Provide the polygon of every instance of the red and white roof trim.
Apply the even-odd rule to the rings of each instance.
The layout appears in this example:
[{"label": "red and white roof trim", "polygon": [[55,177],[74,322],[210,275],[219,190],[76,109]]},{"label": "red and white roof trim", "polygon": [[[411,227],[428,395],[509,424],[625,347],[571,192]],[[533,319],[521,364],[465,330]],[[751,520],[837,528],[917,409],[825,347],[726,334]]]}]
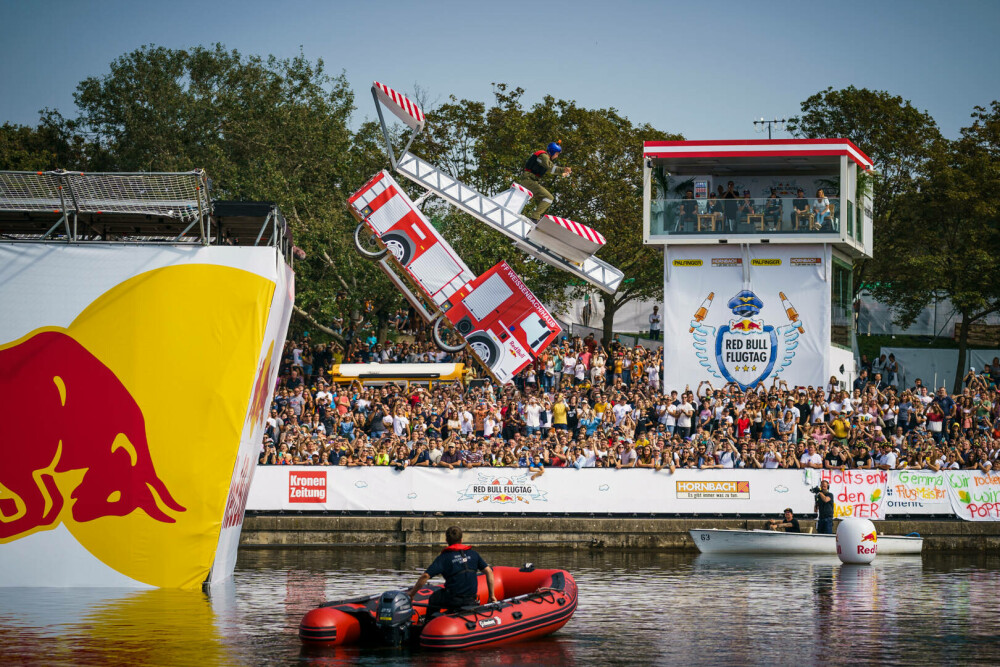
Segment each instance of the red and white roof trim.
[{"label": "red and white roof trim", "polygon": [[514,189],[526,194],[529,198],[533,197],[533,193],[526,188],[515,182],[512,182],[511,187]]},{"label": "red and white roof trim", "polygon": [[606,242],[605,237],[595,230],[587,226],[572,220],[562,218],[550,215],[544,217],[549,218],[564,228],[579,236],[602,247]]},{"label": "red and white roof trim", "polygon": [[379,100],[403,122],[412,129],[419,130],[423,128],[425,121],[424,114],[420,108],[406,97],[393,89],[375,80],[372,88]]},{"label": "red and white roof trim", "polygon": [[711,158],[761,156],[778,157],[846,155],[866,170],[873,168],[873,162],[869,157],[848,139],[788,139],[784,140],[711,140],[689,141],[654,141],[644,142],[644,156],[654,158]]}]

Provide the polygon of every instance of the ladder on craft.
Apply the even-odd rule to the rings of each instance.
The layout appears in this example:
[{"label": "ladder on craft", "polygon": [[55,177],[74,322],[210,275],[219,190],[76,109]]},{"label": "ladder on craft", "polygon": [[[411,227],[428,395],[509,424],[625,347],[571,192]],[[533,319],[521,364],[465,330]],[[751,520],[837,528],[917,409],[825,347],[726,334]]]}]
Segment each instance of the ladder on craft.
[{"label": "ladder on craft", "polygon": [[535,226],[528,220],[502,205],[494,198],[489,198],[434,166],[411,153],[403,152],[396,164],[397,171],[415,183],[504,234],[515,242],[515,246],[532,256],[573,274],[607,293],[615,293],[624,276],[620,270],[592,256],[579,263],[572,262],[537,243],[530,236]]}]

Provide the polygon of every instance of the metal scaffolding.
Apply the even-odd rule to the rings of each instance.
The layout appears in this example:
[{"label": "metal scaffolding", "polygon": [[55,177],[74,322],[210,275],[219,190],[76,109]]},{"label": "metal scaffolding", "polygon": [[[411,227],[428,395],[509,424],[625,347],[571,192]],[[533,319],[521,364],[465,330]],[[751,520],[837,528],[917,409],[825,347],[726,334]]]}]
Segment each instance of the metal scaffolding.
[{"label": "metal scaffolding", "polygon": [[0,241],[43,242],[164,243],[214,245],[255,245],[276,246],[289,259],[293,247],[289,227],[276,204],[269,202],[213,202],[210,198],[210,181],[203,170],[172,173],[91,173],[56,170],[42,172],[0,171]]}]

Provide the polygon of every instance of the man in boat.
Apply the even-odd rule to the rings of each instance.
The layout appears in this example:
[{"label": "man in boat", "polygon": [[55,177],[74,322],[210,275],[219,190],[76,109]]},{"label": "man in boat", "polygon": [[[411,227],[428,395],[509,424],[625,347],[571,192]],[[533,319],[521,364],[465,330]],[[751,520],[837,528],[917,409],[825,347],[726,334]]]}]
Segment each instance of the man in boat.
[{"label": "man in boat", "polygon": [[799,519],[795,518],[791,508],[786,508],[783,514],[783,518],[779,520],[772,519],[768,521],[768,527],[772,530],[783,530],[790,533],[801,533]]},{"label": "man in boat", "polygon": [[414,598],[422,587],[434,576],[441,575],[445,578],[445,587],[434,592],[428,600],[427,617],[442,611],[477,605],[478,572],[483,571],[486,576],[489,602],[496,602],[493,571],[478,553],[470,547],[461,543],[463,532],[458,526],[451,526],[446,531],[445,536],[448,545],[420,577],[415,584],[408,592],[410,599]]}]

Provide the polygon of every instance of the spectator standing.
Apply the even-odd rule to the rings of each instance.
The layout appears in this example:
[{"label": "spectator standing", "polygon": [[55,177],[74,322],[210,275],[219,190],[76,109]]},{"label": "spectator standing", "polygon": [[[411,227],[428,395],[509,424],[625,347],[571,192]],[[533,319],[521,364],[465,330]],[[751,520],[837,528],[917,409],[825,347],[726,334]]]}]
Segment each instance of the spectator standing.
[{"label": "spectator standing", "polygon": [[688,438],[691,434],[691,430],[694,413],[694,407],[689,401],[689,393],[686,391],[682,397],[682,402],[677,406],[676,411],[677,415],[676,420],[676,428],[675,432],[683,439]]},{"label": "spectator standing", "polygon": [[821,455],[817,453],[815,445],[810,443],[806,452],[804,452],[800,458],[800,463],[802,467],[807,468],[819,469],[823,468],[823,459]]},{"label": "spectator standing", "polygon": [[524,420],[528,437],[540,432],[542,407],[539,403],[537,397],[531,397],[524,409]]},{"label": "spectator standing", "polygon": [[651,340],[658,341],[661,337],[661,317],[658,310],[658,306],[654,304],[652,313],[649,316],[649,336]]}]

